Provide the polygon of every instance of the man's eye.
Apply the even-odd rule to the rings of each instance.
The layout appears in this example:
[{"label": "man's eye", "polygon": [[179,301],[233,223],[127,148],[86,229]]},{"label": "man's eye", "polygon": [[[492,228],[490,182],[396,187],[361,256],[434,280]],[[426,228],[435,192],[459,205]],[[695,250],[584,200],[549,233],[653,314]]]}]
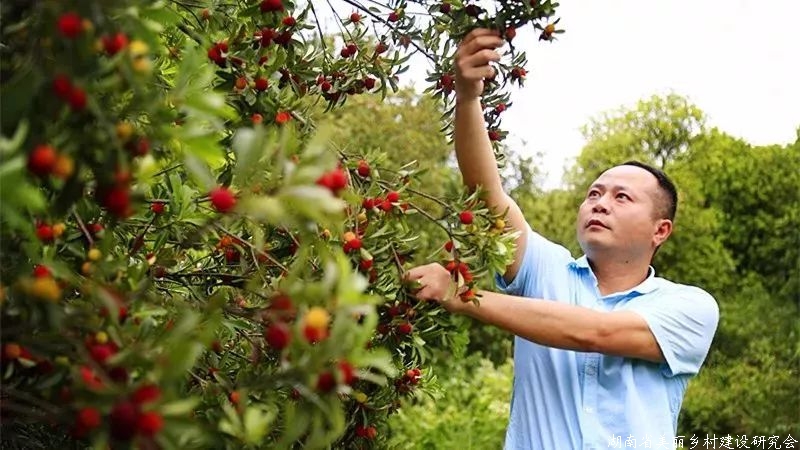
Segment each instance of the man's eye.
[{"label": "man's eye", "polygon": [[630,197],[626,194],[622,193],[618,193],[616,197],[619,199],[630,200]]},{"label": "man's eye", "polygon": [[599,192],[595,190],[591,191],[587,194],[588,199],[589,198],[595,198],[599,196]]}]

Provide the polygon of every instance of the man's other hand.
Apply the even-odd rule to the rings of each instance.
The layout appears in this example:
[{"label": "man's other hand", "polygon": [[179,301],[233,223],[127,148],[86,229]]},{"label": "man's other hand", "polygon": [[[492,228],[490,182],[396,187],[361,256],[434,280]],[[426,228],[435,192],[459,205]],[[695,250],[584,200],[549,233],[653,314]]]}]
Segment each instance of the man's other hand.
[{"label": "man's other hand", "polygon": [[456,95],[459,100],[470,100],[478,98],[483,91],[483,80],[495,76],[495,70],[489,62],[498,62],[501,58],[496,49],[502,46],[504,42],[497,31],[486,29],[475,29],[465,36],[460,44],[455,56],[455,63]]},{"label": "man's other hand", "polygon": [[448,311],[453,311],[462,304],[458,296],[458,286],[452,277],[451,273],[446,270],[441,264],[435,263],[414,267],[405,273],[404,278],[412,287],[412,292],[417,299],[426,301],[430,300],[438,302],[444,306]]}]

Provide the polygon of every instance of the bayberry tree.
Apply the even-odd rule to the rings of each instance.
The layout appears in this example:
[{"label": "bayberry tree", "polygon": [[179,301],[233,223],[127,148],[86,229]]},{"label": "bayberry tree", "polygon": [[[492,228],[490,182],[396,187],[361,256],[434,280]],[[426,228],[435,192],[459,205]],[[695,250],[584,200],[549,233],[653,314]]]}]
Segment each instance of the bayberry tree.
[{"label": "bayberry tree", "polygon": [[[438,259],[453,273],[454,281],[471,286],[508,263],[513,243],[500,211],[490,211],[482,204],[480,191],[434,196],[418,183],[416,166],[395,166],[372,148],[335,149],[311,117],[318,107],[333,111],[355,95],[385,95],[395,89],[412,53],[423,55],[431,62],[430,94],[442,100],[445,119],[453,97],[452,55],[459,39],[476,25],[497,28],[512,45],[486,89],[484,102],[491,140],[501,149],[500,115],[510,105],[509,88],[525,81],[525,56],[512,46],[517,28],[532,24],[546,41],[556,35],[555,2],[499,2],[490,11],[475,4],[390,1],[368,5],[348,0],[346,15],[327,3],[274,0],[239,2],[125,0],[117,2],[3,1],[0,199],[2,243],[2,438],[11,445],[38,424],[99,445],[180,448],[286,448],[301,443],[306,447],[370,448],[385,445],[385,419],[435,376],[424,366],[432,348],[451,346],[455,323],[435,305],[415,302],[401,276],[411,264]],[[323,29],[321,16],[336,17],[337,30]],[[435,237],[413,224],[430,223]],[[478,301],[469,288],[462,300]]]}]

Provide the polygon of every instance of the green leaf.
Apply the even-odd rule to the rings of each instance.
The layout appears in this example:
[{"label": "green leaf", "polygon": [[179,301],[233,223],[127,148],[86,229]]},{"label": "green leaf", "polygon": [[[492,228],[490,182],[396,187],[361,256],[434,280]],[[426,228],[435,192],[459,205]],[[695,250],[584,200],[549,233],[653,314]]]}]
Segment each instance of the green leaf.
[{"label": "green leaf", "polygon": [[260,443],[264,437],[269,431],[269,425],[277,418],[277,411],[273,408],[267,409],[261,406],[256,405],[252,405],[245,410],[243,419],[245,434],[245,441],[251,444],[255,445]]},{"label": "green leaf", "polygon": [[158,410],[166,417],[182,417],[193,411],[201,401],[199,398],[193,397],[178,400],[162,405]]}]

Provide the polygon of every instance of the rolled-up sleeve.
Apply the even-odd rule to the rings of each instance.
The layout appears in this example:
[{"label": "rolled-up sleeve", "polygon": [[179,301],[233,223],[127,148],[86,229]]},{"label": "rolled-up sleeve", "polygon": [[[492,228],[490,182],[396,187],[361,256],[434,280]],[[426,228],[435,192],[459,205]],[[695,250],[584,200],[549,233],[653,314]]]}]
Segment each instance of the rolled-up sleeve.
[{"label": "rolled-up sleeve", "polygon": [[687,286],[677,291],[657,300],[639,304],[632,309],[645,319],[659,346],[666,361],[662,368],[664,375],[670,377],[683,374],[693,375],[698,373],[707,355],[719,322],[719,311],[717,303],[711,295],[701,289]]}]

